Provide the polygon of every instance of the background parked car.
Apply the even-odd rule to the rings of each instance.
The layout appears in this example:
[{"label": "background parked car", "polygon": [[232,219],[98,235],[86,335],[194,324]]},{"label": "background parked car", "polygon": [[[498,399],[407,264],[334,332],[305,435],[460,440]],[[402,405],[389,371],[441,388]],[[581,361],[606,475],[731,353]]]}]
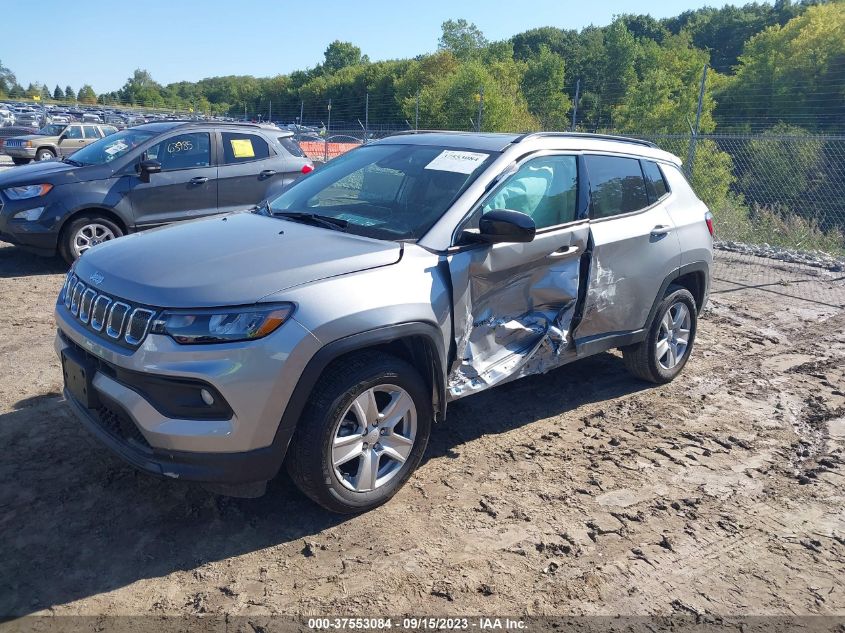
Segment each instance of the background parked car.
[{"label": "background parked car", "polygon": [[[293,155],[292,134],[269,126],[176,121],[147,124],[127,129],[98,140],[59,161],[38,162],[0,173],[0,197],[3,203],[0,213],[0,240],[23,246],[40,254],[53,255],[58,251],[71,262],[92,246],[124,234],[180,220],[247,209],[272,196],[314,166],[308,158]],[[69,128],[88,127],[83,124],[72,124]]]},{"label": "background parked car", "polygon": [[5,154],[5,141],[10,138],[25,135],[38,134],[38,129],[33,127],[13,125],[11,126],[6,126],[0,127],[0,154]]},{"label": "background parked car", "polygon": [[34,159],[40,161],[68,155],[89,144],[118,131],[112,126],[75,123],[68,125],[50,125],[43,128],[37,133],[33,135],[14,137],[7,140],[5,145],[6,153],[11,156],[15,165],[23,165]]}]

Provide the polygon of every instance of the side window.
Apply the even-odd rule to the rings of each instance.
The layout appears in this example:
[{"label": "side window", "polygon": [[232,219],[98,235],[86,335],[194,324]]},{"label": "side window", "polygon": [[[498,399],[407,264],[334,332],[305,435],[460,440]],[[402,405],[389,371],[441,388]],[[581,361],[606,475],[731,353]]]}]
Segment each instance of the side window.
[{"label": "side window", "polygon": [[70,139],[82,139],[82,130],[81,126],[70,126],[64,131],[65,138]]},{"label": "side window", "polygon": [[99,134],[95,126],[84,126],[84,135],[86,139],[96,139],[100,138]]},{"label": "side window", "polygon": [[103,133],[104,133],[104,137],[115,133],[118,131],[116,127],[110,126],[105,126],[101,128]]},{"label": "side window", "polygon": [[667,195],[669,191],[660,167],[653,161],[642,160],[641,163],[645,180],[646,187],[650,203],[654,203]]},{"label": "side window", "polygon": [[267,158],[270,154],[270,150],[268,144],[262,137],[252,134],[245,134],[230,132],[222,132],[223,152],[223,160],[224,164],[234,164],[253,161]]},{"label": "side window", "polygon": [[146,159],[157,160],[161,165],[163,171],[202,167],[208,167],[210,163],[210,138],[208,132],[194,133],[182,134],[168,138],[149,148],[146,153]]},{"label": "side window", "polygon": [[286,136],[288,137],[279,137],[278,139],[283,148],[289,153],[290,153],[292,156],[302,158],[306,156],[296,141],[292,137]]},{"label": "side window", "polygon": [[643,174],[638,159],[609,156],[587,155],[585,159],[590,182],[591,218],[603,218],[636,211],[649,205]]},{"label": "side window", "polygon": [[567,156],[549,156],[530,160],[525,163],[493,191],[481,208],[482,213],[495,209],[508,209],[522,212],[532,217],[538,230],[576,220],[577,209],[577,184],[578,178],[577,157],[573,155]]}]

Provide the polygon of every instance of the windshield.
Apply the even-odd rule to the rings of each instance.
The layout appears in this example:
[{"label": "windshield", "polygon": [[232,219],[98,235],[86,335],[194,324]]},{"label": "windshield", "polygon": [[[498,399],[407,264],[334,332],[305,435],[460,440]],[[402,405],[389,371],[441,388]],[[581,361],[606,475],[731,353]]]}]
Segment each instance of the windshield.
[{"label": "windshield", "polygon": [[112,161],[124,155],[156,134],[150,130],[127,129],[98,140],[80,149],[71,155],[73,161],[86,165],[104,164]]},{"label": "windshield", "polygon": [[376,144],[352,150],[298,181],[270,203],[270,212],[280,214],[287,212],[309,213],[345,221],[349,232],[385,239],[419,239],[442,215],[457,197],[495,157],[495,153],[452,149],[436,146],[386,144]]},{"label": "windshield", "polygon": [[52,136],[56,136],[60,135],[67,126],[63,124],[51,124],[45,126],[39,130],[39,134],[44,135]]}]

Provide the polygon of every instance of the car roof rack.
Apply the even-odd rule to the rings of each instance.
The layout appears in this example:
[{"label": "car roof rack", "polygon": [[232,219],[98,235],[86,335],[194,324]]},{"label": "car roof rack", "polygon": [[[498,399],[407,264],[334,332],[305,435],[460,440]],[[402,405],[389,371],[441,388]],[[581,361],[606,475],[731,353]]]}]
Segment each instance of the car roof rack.
[{"label": "car roof rack", "polygon": [[416,130],[412,129],[406,130],[399,130],[391,133],[390,136],[405,135],[410,135],[426,133],[441,134],[470,135],[474,134],[497,135],[513,135],[513,134],[498,132],[477,132],[473,131],[451,130],[423,129]]},{"label": "car roof rack", "polygon": [[602,140],[634,144],[655,148],[659,147],[655,143],[646,140],[622,136],[594,133],[572,132],[530,132],[519,136],[512,141],[515,144],[531,138],[549,137],[576,138]]}]

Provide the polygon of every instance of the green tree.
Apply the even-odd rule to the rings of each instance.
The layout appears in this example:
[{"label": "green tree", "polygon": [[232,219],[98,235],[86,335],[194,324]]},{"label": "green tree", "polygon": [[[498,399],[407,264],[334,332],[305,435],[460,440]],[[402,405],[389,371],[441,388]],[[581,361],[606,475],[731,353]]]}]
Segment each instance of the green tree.
[{"label": "green tree", "polygon": [[141,69],[136,69],[117,94],[119,100],[124,103],[155,107],[164,105],[165,101],[162,95],[162,86],[156,82],[148,71]]},{"label": "green tree", "polygon": [[[684,133],[689,131],[690,122],[695,119],[702,71],[708,60],[708,54],[692,46],[688,34],[668,37],[662,47],[653,41],[644,43],[642,57],[639,64],[639,78],[630,85],[624,102],[615,109],[613,115],[615,127],[622,132],[648,134]],[[703,103],[700,133],[712,132],[715,128],[713,113],[715,107],[714,88],[723,80],[712,70],[708,76]]]},{"label": "green tree", "polygon": [[64,96],[64,100],[71,101],[75,100],[76,94],[70,85],[65,86]]},{"label": "green tree", "polygon": [[327,48],[324,53],[324,61],[322,65],[323,72],[333,73],[347,67],[357,65],[369,60],[364,56],[362,56],[361,49],[349,42],[345,42],[338,40],[334,40]]},{"label": "green tree", "polygon": [[42,85],[41,92],[41,96],[42,100],[48,100],[52,98],[52,94],[49,89],[46,83]]},{"label": "green tree", "polygon": [[13,72],[8,68],[3,65],[2,60],[0,60],[0,96],[13,96],[11,93],[17,84],[17,80]]},{"label": "green tree", "polygon": [[85,83],[79,90],[77,94],[77,100],[81,103],[90,104],[94,104],[97,102],[97,98],[96,94],[91,86]]},{"label": "green tree", "polygon": [[53,99],[57,100],[57,101],[65,99],[64,98],[64,93],[63,91],[58,84],[57,84],[54,89],[53,94]]},{"label": "green tree", "polygon": [[540,48],[537,55],[530,57],[526,63],[526,69],[521,83],[523,93],[526,99],[529,111],[536,117],[543,128],[561,130],[568,128],[568,114],[572,104],[568,96],[563,93],[565,74],[565,63],[563,57],[552,52],[544,43]]},{"label": "green tree", "polygon": [[438,49],[452,52],[459,60],[466,60],[478,54],[488,43],[487,39],[476,25],[464,19],[448,20],[442,23],[442,33],[438,45]]}]

